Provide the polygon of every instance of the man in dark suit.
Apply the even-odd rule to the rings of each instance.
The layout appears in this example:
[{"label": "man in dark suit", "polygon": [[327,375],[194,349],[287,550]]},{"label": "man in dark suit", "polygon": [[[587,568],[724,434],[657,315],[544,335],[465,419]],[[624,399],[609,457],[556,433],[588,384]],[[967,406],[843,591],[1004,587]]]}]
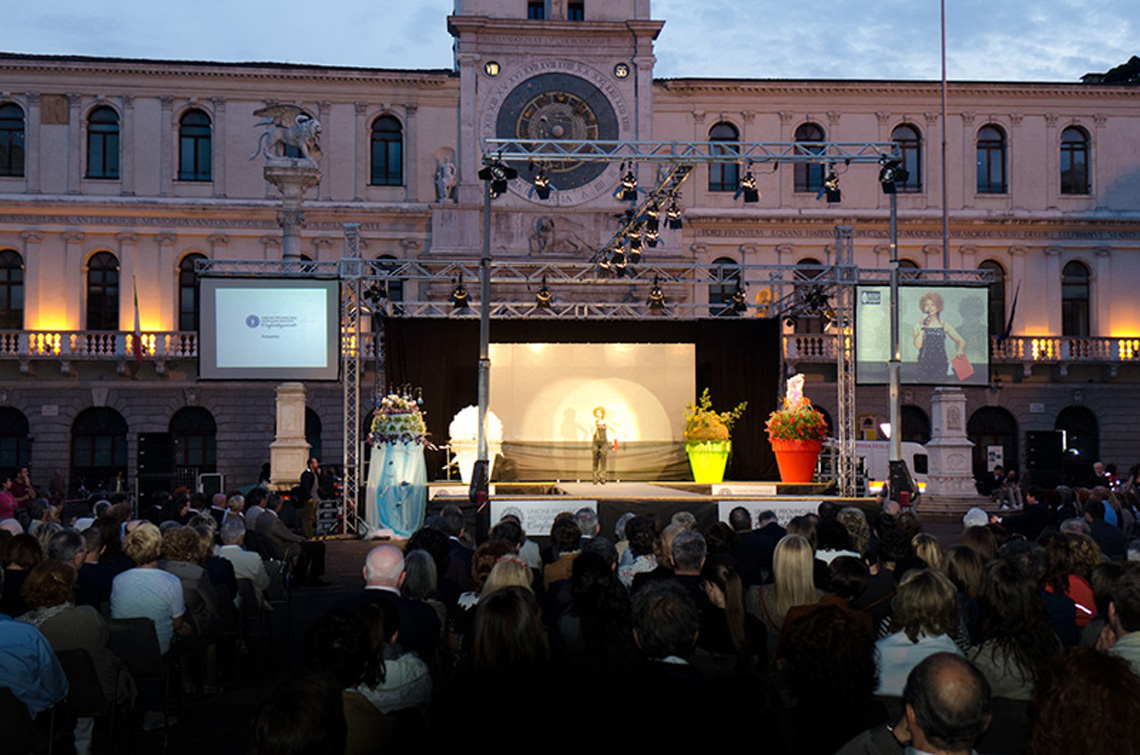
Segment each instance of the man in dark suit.
[{"label": "man in dark suit", "polygon": [[747,585],[761,584],[770,568],[776,541],[769,535],[752,528],[752,519],[748,509],[739,506],[730,511],[729,524],[737,534],[737,545],[735,556],[739,565],[742,580]]},{"label": "man in dark suit", "polygon": [[431,658],[440,640],[441,630],[439,619],[434,609],[424,602],[405,598],[399,591],[405,577],[404,558],[401,549],[390,545],[382,545],[374,548],[367,554],[363,572],[366,583],[363,593],[350,601],[354,608],[373,602],[385,602],[392,606],[399,617],[399,633],[398,640],[403,649],[414,652],[426,661]]},{"label": "man in dark suit", "polygon": [[302,473],[299,484],[303,506],[301,517],[301,525],[303,534],[310,539],[314,536],[318,501],[320,500],[319,486],[320,474],[319,463],[316,458],[309,458],[307,469]]},{"label": "man in dark suit", "polygon": [[279,515],[283,502],[279,496],[274,495],[269,497],[267,506],[256,519],[256,532],[275,543],[287,559],[295,562],[294,577],[298,583],[318,586],[328,584],[322,579],[325,569],[325,545],[321,542],[309,541],[293,532],[281,521]]}]

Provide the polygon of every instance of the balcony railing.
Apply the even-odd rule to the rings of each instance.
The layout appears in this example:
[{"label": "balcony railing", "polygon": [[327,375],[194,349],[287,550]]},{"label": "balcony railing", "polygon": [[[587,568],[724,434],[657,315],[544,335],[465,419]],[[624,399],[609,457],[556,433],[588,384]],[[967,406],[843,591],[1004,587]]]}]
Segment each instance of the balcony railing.
[{"label": "balcony railing", "polygon": [[[124,360],[135,357],[135,334],[131,332],[113,331],[24,331],[0,330],[0,359],[18,360],[41,359],[112,361]],[[196,358],[198,353],[197,332],[173,331],[169,332],[144,332],[140,336],[142,359],[165,360]]]},{"label": "balcony railing", "polygon": [[[1125,363],[1140,363],[1140,337],[1075,337],[1053,336],[1015,336],[1002,340],[991,338],[991,361],[995,363],[1016,364],[1051,364],[1098,363],[1114,365]],[[785,359],[792,362],[833,363],[836,359],[834,334],[790,334],[783,337]]]}]

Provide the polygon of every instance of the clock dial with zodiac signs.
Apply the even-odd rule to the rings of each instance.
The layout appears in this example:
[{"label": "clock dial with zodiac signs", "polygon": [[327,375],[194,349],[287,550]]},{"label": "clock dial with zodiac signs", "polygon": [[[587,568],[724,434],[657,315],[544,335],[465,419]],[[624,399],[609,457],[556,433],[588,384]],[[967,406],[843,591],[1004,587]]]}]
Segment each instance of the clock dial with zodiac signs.
[{"label": "clock dial with zodiac signs", "polygon": [[[590,140],[614,140],[618,138],[618,123],[613,107],[603,92],[586,80],[570,74],[550,73],[535,76],[522,82],[507,95],[497,116],[496,135],[500,138]],[[607,167],[604,163],[563,162],[543,164],[553,186],[560,190],[574,189],[586,185],[600,176]],[[522,176],[527,176],[527,166],[515,164]]]}]

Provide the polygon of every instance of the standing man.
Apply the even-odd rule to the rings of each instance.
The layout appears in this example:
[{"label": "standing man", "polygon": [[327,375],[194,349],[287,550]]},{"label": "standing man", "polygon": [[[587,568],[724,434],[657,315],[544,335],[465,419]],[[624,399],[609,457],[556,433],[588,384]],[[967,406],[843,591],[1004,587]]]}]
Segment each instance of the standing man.
[{"label": "standing man", "polygon": [[25,466],[20,468],[18,472],[13,479],[12,484],[11,492],[19,509],[25,509],[32,500],[37,497],[36,492],[30,480],[29,468]]},{"label": "standing man", "polygon": [[308,466],[301,476],[299,485],[303,504],[301,525],[304,536],[308,539],[313,539],[315,532],[315,526],[318,502],[320,497],[319,490],[320,471],[318,459],[310,458],[308,462]]}]

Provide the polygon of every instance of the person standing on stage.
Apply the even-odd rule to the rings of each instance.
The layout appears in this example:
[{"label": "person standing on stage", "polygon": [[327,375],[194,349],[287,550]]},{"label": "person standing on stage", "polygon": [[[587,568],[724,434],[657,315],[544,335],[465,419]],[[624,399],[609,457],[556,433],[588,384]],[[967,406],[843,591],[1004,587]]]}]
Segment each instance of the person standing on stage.
[{"label": "person standing on stage", "polygon": [[310,457],[307,468],[301,476],[299,485],[303,504],[301,527],[306,540],[314,538],[318,502],[320,497],[319,490],[320,469],[318,460]]},{"label": "person standing on stage", "polygon": [[605,408],[599,405],[593,411],[595,426],[592,442],[592,460],[593,480],[594,484],[605,484],[607,480],[607,467],[608,453],[610,441],[607,436],[608,427],[605,420]]}]

